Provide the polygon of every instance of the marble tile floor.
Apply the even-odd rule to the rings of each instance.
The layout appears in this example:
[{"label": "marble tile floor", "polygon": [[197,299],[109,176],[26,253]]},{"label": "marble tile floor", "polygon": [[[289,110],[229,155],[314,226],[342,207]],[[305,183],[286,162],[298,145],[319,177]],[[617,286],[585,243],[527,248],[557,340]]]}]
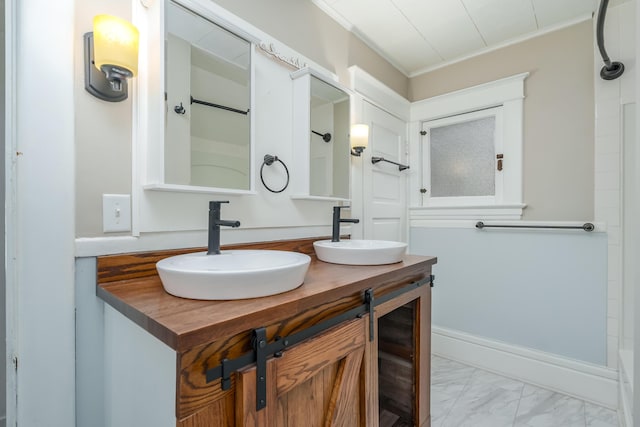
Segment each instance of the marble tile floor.
[{"label": "marble tile floor", "polygon": [[444,358],[432,356],[431,398],[431,427],[618,427],[617,412],[575,398],[504,377]]}]

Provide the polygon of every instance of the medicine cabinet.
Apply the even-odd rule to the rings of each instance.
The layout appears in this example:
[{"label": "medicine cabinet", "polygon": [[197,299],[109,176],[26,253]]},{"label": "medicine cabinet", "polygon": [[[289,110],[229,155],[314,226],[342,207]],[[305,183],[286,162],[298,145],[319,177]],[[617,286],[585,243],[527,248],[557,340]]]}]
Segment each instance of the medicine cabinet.
[{"label": "medicine cabinet", "polygon": [[292,178],[293,198],[339,201],[348,201],[350,196],[350,157],[349,138],[351,97],[349,90],[312,69],[304,68],[291,74],[293,82],[293,152],[296,165]]},{"label": "medicine cabinet", "polygon": [[149,168],[156,173],[149,175],[146,189],[197,192],[248,193],[254,191],[252,128],[253,82],[252,42],[213,22],[215,16],[208,14],[206,9],[193,7],[200,3],[166,1],[164,11],[164,93],[163,142],[154,142],[157,155],[154,159],[158,164]]}]

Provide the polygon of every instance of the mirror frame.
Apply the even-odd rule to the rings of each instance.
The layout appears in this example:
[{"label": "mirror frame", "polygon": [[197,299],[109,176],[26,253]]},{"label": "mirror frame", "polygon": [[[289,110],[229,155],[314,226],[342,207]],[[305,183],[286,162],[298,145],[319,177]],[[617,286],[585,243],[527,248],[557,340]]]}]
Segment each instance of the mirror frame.
[{"label": "mirror frame", "polygon": [[[137,155],[142,156],[139,170],[134,170],[134,186],[136,179],[144,190],[196,193],[225,194],[233,195],[256,194],[255,141],[255,48],[260,40],[230,21],[232,16],[226,13],[229,19],[225,19],[223,10],[213,3],[202,0],[158,0],[145,9],[136,8],[145,16],[138,16],[134,8],[134,22],[141,30],[141,42],[139,71],[147,76],[147,84],[138,87],[137,107],[134,103],[134,111],[139,111],[134,119],[134,133],[137,128],[136,142],[140,144]],[[250,142],[249,189],[233,189],[218,187],[208,187],[165,183],[165,161],[164,148],[165,144],[166,106],[164,98],[166,73],[165,66],[166,55],[165,48],[165,16],[166,6],[171,1],[179,5],[223,28],[248,42],[250,51]]]},{"label": "mirror frame", "polygon": [[[345,93],[349,98],[349,125],[353,124],[353,114],[354,92],[312,68],[307,67],[290,73],[293,84],[293,157],[296,161],[296,167],[292,172],[292,188],[293,194],[290,198],[297,199],[342,202],[349,203],[351,199],[351,171],[349,171],[349,182],[347,182],[349,198],[326,196],[316,196],[310,194],[310,159],[311,111],[310,103],[311,95],[311,76]],[[350,158],[348,147],[344,154]]]}]

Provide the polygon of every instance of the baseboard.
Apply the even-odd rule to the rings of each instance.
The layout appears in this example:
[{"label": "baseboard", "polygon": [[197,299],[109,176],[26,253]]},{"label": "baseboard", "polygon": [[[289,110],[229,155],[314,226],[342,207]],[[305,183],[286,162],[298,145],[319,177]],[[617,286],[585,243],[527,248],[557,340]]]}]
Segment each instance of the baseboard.
[{"label": "baseboard", "polygon": [[612,409],[618,409],[618,374],[616,370],[586,363],[556,355],[500,342],[449,329],[432,326],[432,352],[437,355],[548,389],[570,395]]},{"label": "baseboard", "polygon": [[619,388],[620,404],[618,410],[618,417],[620,421],[620,425],[624,427],[633,427],[632,407],[633,403],[633,391],[631,390],[631,386],[633,379],[633,375],[631,370],[633,361],[633,356],[630,351],[621,350],[619,353]]}]

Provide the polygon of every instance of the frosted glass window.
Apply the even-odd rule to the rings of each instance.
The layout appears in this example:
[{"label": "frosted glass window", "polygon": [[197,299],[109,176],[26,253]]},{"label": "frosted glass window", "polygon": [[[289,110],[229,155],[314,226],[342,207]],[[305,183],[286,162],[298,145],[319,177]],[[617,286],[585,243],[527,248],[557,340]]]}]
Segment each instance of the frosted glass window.
[{"label": "frosted glass window", "polygon": [[495,196],[495,116],[478,119],[439,127],[431,128],[430,134],[431,197],[489,196]]}]

